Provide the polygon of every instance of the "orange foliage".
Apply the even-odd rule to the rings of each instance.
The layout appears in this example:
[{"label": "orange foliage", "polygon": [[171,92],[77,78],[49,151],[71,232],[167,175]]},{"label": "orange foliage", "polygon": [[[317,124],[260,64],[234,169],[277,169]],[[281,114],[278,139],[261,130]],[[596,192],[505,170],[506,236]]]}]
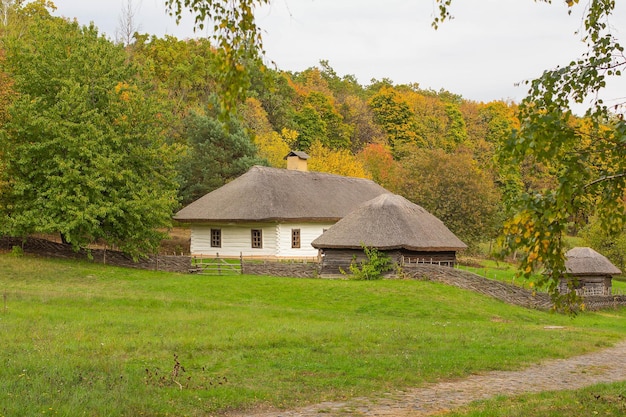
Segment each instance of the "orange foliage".
[{"label": "orange foliage", "polygon": [[393,158],[391,151],[387,146],[377,143],[373,143],[366,146],[359,155],[365,169],[371,178],[379,184],[393,192],[397,191],[402,181],[402,176],[400,175],[400,166]]},{"label": "orange foliage", "polygon": [[[12,102],[15,98],[17,94],[13,89],[13,81],[7,73],[0,71],[0,124],[4,123],[8,118],[8,109]],[[4,61],[5,57],[5,53],[3,49],[0,49],[0,63]]]}]

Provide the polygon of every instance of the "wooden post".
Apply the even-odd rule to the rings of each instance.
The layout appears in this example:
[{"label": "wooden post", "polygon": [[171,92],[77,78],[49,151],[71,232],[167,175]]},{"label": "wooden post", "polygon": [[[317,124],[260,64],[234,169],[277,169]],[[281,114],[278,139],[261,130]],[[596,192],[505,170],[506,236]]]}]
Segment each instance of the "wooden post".
[{"label": "wooden post", "polygon": [[243,255],[241,251],[240,254],[240,274],[243,274],[244,272],[243,259]]},{"label": "wooden post", "polygon": [[216,258],[218,273],[218,275],[221,275],[221,266],[220,262],[219,253],[216,253]]}]

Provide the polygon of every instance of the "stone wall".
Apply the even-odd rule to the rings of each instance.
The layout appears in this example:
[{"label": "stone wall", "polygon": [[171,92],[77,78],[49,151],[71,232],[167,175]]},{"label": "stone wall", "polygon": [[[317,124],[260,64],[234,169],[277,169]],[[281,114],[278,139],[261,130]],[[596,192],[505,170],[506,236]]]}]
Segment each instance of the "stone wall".
[{"label": "stone wall", "polygon": [[118,251],[98,249],[94,249],[74,251],[70,245],[50,241],[38,238],[30,238],[24,239],[20,238],[2,237],[0,240],[0,250],[12,250],[13,247],[20,247],[26,253],[49,257],[71,259],[88,260],[93,262],[116,266],[135,268],[140,269],[188,273],[191,267],[191,257],[187,256],[172,256],[154,255],[134,261],[130,256]]}]

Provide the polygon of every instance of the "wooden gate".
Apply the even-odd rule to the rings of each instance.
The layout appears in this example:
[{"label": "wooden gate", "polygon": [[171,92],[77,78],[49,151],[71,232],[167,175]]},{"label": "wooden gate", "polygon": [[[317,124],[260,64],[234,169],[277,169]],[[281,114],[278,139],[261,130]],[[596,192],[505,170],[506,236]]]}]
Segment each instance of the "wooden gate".
[{"label": "wooden gate", "polygon": [[241,259],[230,259],[220,258],[218,253],[215,257],[206,257],[208,258],[194,256],[192,259],[192,272],[203,275],[225,275],[242,274],[242,263]]}]

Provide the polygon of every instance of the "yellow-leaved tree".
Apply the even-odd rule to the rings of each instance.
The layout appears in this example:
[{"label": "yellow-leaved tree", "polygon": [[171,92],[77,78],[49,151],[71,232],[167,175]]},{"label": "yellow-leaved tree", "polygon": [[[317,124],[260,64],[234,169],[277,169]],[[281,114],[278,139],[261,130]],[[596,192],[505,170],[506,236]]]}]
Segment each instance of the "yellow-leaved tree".
[{"label": "yellow-leaved tree", "polygon": [[316,141],[311,144],[308,153],[310,157],[308,165],[310,171],[324,172],[353,177],[366,178],[370,178],[364,167],[363,162],[348,150],[344,149],[335,150],[325,147],[320,141]]},{"label": "yellow-leaved tree", "polygon": [[253,140],[257,148],[257,155],[261,158],[266,159],[272,167],[281,168],[286,168],[286,160],[284,159],[291,149],[297,138],[297,132],[289,129],[283,128],[281,133],[274,131],[272,126],[268,119],[267,113],[262,106],[261,102],[255,98],[248,98],[240,111],[245,124],[247,128],[252,134]]}]

